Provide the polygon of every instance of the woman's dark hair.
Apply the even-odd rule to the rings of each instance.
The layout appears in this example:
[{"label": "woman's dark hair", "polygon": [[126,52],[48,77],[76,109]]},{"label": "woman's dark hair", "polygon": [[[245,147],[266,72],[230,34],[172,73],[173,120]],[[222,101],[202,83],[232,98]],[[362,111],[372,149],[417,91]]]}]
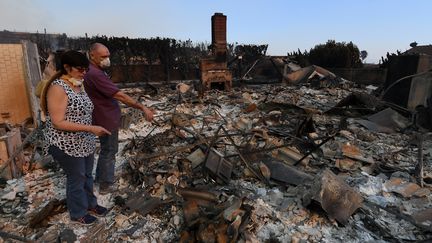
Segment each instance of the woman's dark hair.
[{"label": "woman's dark hair", "polygon": [[88,68],[89,66],[89,61],[86,56],[86,55],[80,52],[72,50],[64,52],[61,56],[61,65],[60,70],[62,74],[67,74],[66,69],[65,71],[64,65],[66,64],[72,67],[79,67]]},{"label": "woman's dark hair", "polygon": [[[48,80],[44,86],[41,93],[41,106],[42,110],[46,115],[47,113],[47,102],[46,98],[48,90],[50,86],[53,81],[59,78],[63,75],[68,73],[67,72],[63,65],[66,64],[72,67],[79,67],[88,68],[89,66],[89,61],[86,56],[82,53],[77,51],[69,50],[71,51],[67,51],[60,54],[60,66],[57,67],[57,72],[51,77]],[[58,55],[56,55],[56,60],[58,57]]]}]

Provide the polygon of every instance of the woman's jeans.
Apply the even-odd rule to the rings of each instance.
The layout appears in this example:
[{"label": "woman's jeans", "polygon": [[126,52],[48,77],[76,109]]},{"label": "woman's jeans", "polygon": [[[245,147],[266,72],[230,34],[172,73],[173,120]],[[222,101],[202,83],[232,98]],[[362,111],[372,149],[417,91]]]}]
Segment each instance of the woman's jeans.
[{"label": "woman's jeans", "polygon": [[92,175],[94,159],[94,155],[92,154],[86,157],[76,157],[70,156],[55,146],[50,146],[49,152],[60,165],[66,174],[66,200],[71,219],[78,219],[87,214],[88,209],[96,207],[97,203],[97,200],[93,192],[93,179]]}]

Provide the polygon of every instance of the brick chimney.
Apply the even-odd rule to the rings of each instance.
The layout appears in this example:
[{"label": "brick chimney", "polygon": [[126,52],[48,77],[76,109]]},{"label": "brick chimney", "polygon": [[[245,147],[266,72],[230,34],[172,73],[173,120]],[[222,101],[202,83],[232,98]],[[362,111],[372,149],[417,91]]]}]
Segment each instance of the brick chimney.
[{"label": "brick chimney", "polygon": [[211,20],[212,24],[212,47],[213,53],[219,61],[220,60],[226,61],[227,48],[226,27],[227,17],[221,13],[216,13],[212,16]]},{"label": "brick chimney", "polygon": [[201,59],[200,64],[201,77],[202,87],[200,94],[202,96],[204,91],[212,89],[212,86],[222,86],[224,90],[228,91],[231,90],[232,84],[232,75],[230,71],[227,67],[227,48],[226,27],[226,23],[227,17],[221,13],[215,13],[211,19],[212,24],[211,28],[212,38],[212,42],[211,47],[212,53],[210,56]]}]

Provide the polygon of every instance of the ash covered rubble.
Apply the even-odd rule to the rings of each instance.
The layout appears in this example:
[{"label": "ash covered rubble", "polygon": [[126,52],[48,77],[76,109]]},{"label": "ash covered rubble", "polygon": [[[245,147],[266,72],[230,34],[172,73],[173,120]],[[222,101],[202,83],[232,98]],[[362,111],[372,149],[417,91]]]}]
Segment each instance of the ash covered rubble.
[{"label": "ash covered rubble", "polygon": [[[64,174],[57,168],[33,170],[22,177],[2,184],[1,195],[0,241],[7,242],[14,240],[48,242],[52,241],[175,242],[391,242],[427,241],[432,238],[431,189],[432,181],[430,164],[431,148],[427,135],[418,132],[408,118],[395,114],[395,110],[355,85],[344,82],[343,86],[328,88],[313,88],[304,83],[294,87],[281,84],[235,87],[229,92],[210,90],[200,98],[185,83],[175,89],[165,86],[158,87],[158,93],[146,97],[145,103],[157,111],[155,122],[149,125],[139,114],[124,109],[124,129],[120,132],[121,141],[116,172],[118,189],[114,194],[97,195],[101,204],[110,208],[110,213],[96,225],[87,228],[74,225],[69,220],[65,207]],[[133,96],[145,96],[145,90],[130,88],[126,91]]]}]

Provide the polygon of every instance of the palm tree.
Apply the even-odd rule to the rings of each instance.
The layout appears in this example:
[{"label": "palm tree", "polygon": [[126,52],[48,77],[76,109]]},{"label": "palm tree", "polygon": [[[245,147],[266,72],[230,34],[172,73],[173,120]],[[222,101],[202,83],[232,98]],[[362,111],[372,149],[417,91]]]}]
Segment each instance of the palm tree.
[{"label": "palm tree", "polygon": [[360,58],[362,59],[363,63],[364,61],[367,57],[368,56],[368,52],[366,50],[362,50],[360,53]]}]

